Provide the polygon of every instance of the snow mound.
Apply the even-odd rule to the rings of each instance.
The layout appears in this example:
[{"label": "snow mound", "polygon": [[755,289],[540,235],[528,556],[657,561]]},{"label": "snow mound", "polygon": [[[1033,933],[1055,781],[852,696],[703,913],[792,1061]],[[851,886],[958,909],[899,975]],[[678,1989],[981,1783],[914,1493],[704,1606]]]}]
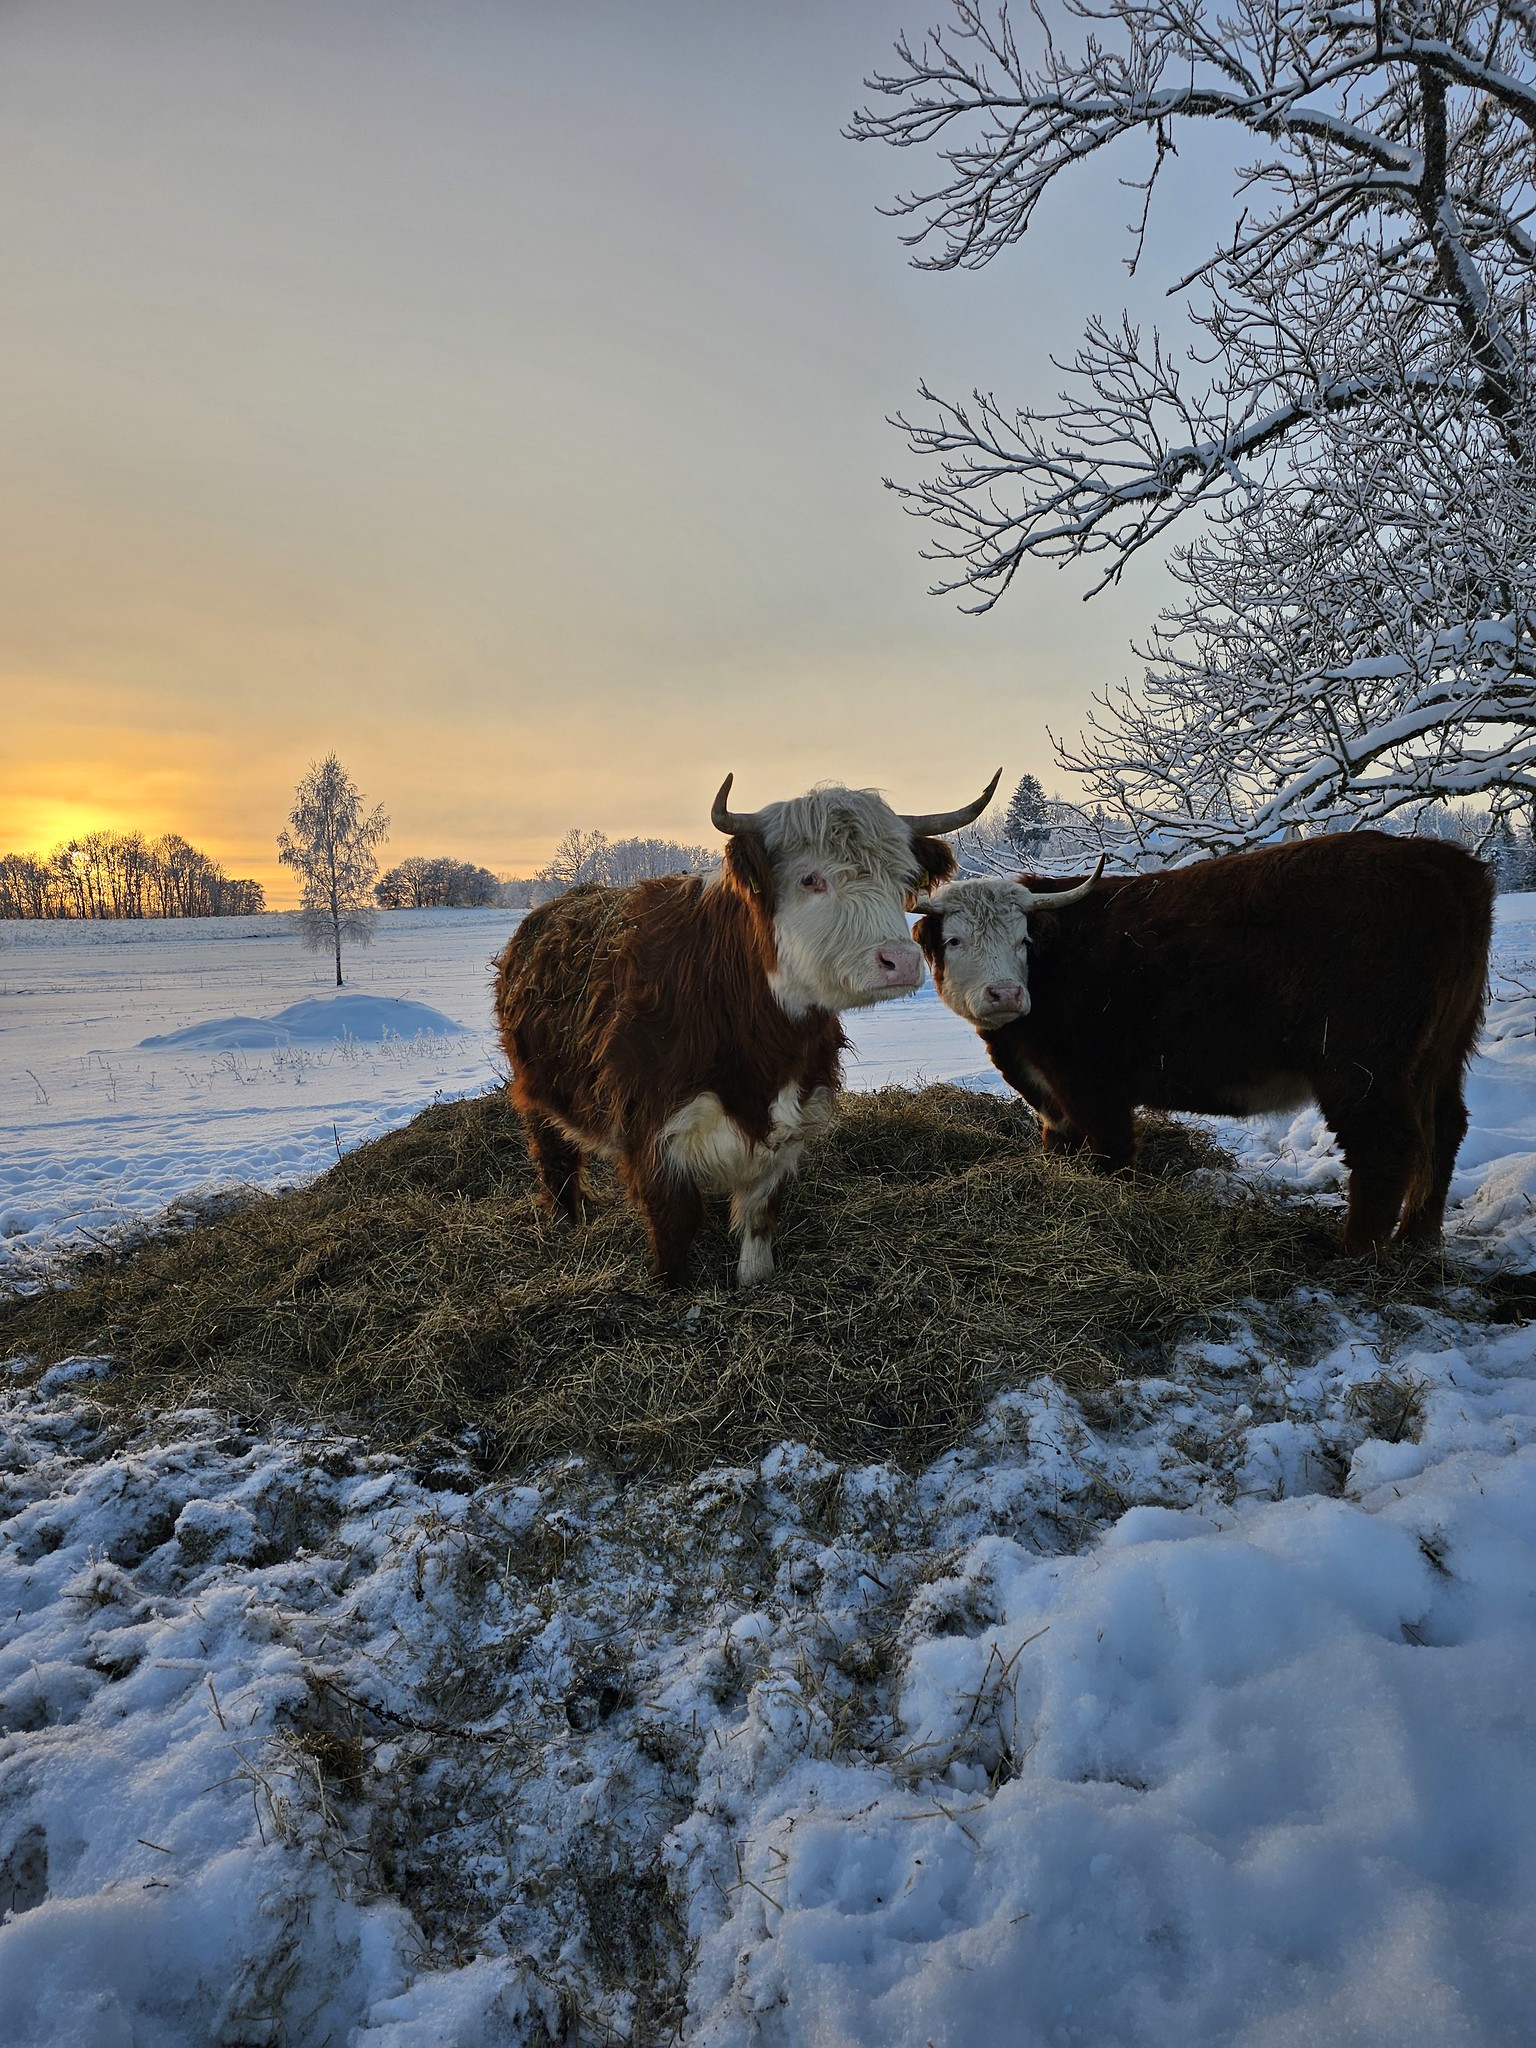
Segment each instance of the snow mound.
[{"label": "snow mound", "polygon": [[347,1039],[370,1043],[422,1035],[463,1035],[468,1029],[427,1004],[402,998],[348,993],[329,998],[312,998],[294,1004],[268,1018],[236,1016],[205,1020],[168,1033],[140,1039],[139,1049],[180,1049],[214,1051],[267,1049],[286,1044],[318,1044]]}]

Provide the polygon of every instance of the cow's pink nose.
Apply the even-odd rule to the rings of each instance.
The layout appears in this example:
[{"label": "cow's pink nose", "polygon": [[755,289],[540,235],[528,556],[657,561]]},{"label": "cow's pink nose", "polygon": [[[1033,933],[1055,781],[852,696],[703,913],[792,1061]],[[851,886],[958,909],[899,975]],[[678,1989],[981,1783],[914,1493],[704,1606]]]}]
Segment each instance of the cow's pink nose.
[{"label": "cow's pink nose", "polygon": [[922,953],[917,944],[891,944],[877,949],[872,957],[877,984],[885,986],[915,988],[919,986],[922,976]]},{"label": "cow's pink nose", "polygon": [[985,990],[985,997],[989,1008],[995,1011],[1011,1010],[1022,1014],[1028,1006],[1026,993],[1021,981],[990,983]]}]

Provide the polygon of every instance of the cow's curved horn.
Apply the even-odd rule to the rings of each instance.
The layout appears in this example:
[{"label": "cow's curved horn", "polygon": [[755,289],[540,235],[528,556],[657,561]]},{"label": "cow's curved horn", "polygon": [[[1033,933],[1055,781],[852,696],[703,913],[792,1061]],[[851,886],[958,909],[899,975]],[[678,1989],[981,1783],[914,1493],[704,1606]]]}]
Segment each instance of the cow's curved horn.
[{"label": "cow's curved horn", "polygon": [[975,821],[988,806],[996,790],[1002,771],[1000,767],[979,798],[970,804],[952,812],[915,815],[899,814],[914,836],[947,834]]},{"label": "cow's curved horn", "polygon": [[728,835],[762,829],[762,813],[736,813],[727,809],[727,800],[733,781],[733,774],[727,774],[714,800],[710,819],[718,831]]},{"label": "cow's curved horn", "polygon": [[1101,853],[1092,874],[1083,882],[1068,890],[1056,892],[1034,892],[1020,885],[1027,899],[1026,909],[1054,909],[1074,904],[1087,895],[1097,882],[1105,866],[1106,856]]}]

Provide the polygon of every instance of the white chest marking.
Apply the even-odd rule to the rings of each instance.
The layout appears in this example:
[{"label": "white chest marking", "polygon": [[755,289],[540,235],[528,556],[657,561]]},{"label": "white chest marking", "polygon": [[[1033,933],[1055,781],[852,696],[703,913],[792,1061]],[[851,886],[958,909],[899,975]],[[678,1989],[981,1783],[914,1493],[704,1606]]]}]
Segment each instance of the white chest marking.
[{"label": "white chest marking", "polygon": [[661,1147],[672,1168],[707,1192],[730,1195],[732,1225],[740,1238],[737,1284],[744,1289],[762,1282],[772,1271],[773,1198],[783,1182],[795,1174],[806,1138],[828,1121],[832,1108],[831,1090],[821,1087],[806,1095],[794,1084],[782,1089],[771,1106],[769,1135],[761,1142],[750,1139],[712,1091],[703,1092],[674,1113],[661,1130]]},{"label": "white chest marking", "polygon": [[805,1140],[828,1121],[831,1113],[831,1091],[819,1087],[803,1099],[798,1085],[784,1087],[770,1108],[771,1129],[765,1141],[754,1142],[726,1112],[718,1096],[706,1090],[676,1111],[663,1128],[661,1139],[666,1154],[679,1170],[710,1192],[762,1197],[796,1168]]}]

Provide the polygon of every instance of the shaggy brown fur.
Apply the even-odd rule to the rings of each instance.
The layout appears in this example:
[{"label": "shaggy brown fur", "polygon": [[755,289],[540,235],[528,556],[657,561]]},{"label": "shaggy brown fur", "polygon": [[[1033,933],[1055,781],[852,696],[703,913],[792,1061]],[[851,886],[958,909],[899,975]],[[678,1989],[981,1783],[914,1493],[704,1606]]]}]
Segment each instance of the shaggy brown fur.
[{"label": "shaggy brown fur", "polygon": [[[499,958],[495,1010],[511,1070],[511,1087],[546,1199],[575,1223],[583,1218],[582,1151],[614,1155],[627,1192],[647,1221],[657,1277],[679,1285],[703,1217],[703,1193],[664,1150],[660,1137],[670,1117],[705,1092],[713,1093],[747,1141],[762,1146],[774,1136],[773,1106],[787,1087],[801,1100],[838,1087],[844,1038],[836,1016],[823,1008],[792,1017],[777,1001],[768,980],[775,967],[773,863],[760,836],[744,832],[728,838],[719,881],[677,876],[620,888],[583,886],[528,914]],[[912,839],[913,881],[942,880],[953,868],[952,854],[941,840]],[[781,1190],[760,1219],[770,1236]]]},{"label": "shaggy brown fur", "polygon": [[[1357,1253],[1377,1248],[1397,1226],[1403,1239],[1430,1243],[1440,1232],[1450,1176],[1467,1123],[1462,1081],[1485,1005],[1493,889],[1486,866],[1445,842],[1362,832],[1291,843],[1155,874],[1104,878],[1073,908],[1029,914],[1028,1015],[981,1035],[997,1068],[1040,1114],[1049,1147],[1086,1148],[1112,1169],[1131,1162],[1135,1106],[1226,1114],[1254,1113],[1293,1081],[1311,1092],[1339,1142],[1351,1175],[1344,1249]],[[943,918],[937,911],[921,919],[916,934],[943,992]],[[1031,890],[1069,886],[1026,875]]]}]

